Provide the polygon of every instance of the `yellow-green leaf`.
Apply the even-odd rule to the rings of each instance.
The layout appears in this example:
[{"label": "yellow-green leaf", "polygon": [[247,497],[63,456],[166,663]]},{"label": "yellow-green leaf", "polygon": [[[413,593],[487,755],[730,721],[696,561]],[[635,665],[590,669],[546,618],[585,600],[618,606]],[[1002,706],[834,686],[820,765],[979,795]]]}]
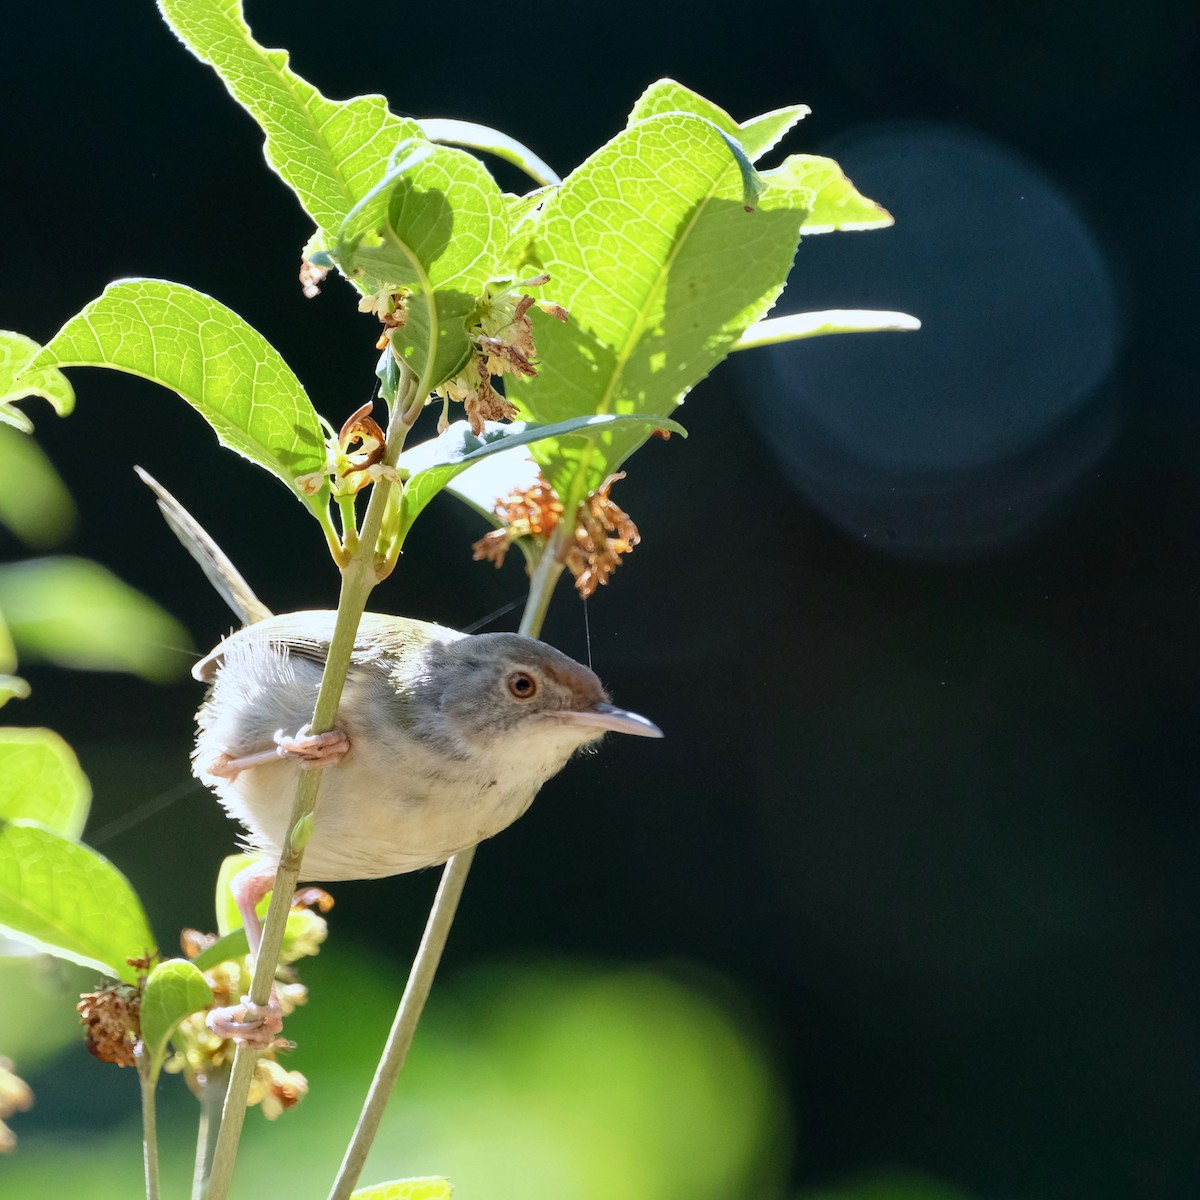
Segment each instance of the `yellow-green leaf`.
[{"label": "yellow-green leaf", "polygon": [[91,787],[71,747],[57,734],[46,728],[0,727],[0,819],[30,819],[65,837],[76,840],[81,833],[90,807]]},{"label": "yellow-green leaf", "polygon": [[449,1181],[441,1177],[423,1177],[398,1180],[373,1185],[355,1190],[352,1194],[351,1200],[451,1200],[453,1189]]},{"label": "yellow-green leaf", "polygon": [[29,560],[0,567],[0,606],[22,655],[77,669],[130,672],[158,682],[180,676],[192,660],[191,643],[186,630],[148,597],[128,586],[97,563],[79,558],[58,557]]},{"label": "yellow-green leaf", "polygon": [[67,378],[54,368],[30,370],[30,365],[41,350],[39,344],[22,334],[12,331],[0,330],[0,424],[6,424],[27,433],[32,431],[33,425],[23,411],[15,407],[16,401],[32,395],[39,396],[48,401],[60,416],[67,415],[74,407],[74,393]]},{"label": "yellow-green leaf", "polygon": [[106,859],[93,850],[32,822],[0,820],[0,929],[40,950],[102,971],[127,983],[137,983],[138,973],[127,961],[155,952],[155,943],[140,901],[125,876]]},{"label": "yellow-green leaf", "polygon": [[156,1077],[167,1055],[169,1040],[181,1022],[194,1013],[207,1009],[213,1002],[212,990],[201,972],[193,963],[183,959],[170,959],[156,965],[150,972],[146,980],[140,1008],[140,1021],[142,1040],[150,1061],[151,1077]]},{"label": "yellow-green leaf", "polygon": [[275,474],[313,511],[321,514],[328,507],[325,491],[310,496],[297,486],[296,478],[319,471],[325,463],[324,435],[316,413],[296,376],[266,339],[233,311],[203,293],[176,283],[151,278],[116,281],[63,327],[36,360],[34,365],[107,367],[146,378],[172,390],[197,409],[214,430],[221,443]]}]

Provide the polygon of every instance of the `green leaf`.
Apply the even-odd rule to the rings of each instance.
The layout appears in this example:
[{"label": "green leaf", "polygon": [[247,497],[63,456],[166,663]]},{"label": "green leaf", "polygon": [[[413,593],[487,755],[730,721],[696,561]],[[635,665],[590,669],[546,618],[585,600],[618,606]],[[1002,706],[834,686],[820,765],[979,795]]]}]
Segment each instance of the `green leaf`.
[{"label": "green leaf", "polygon": [[142,1041],[150,1060],[151,1079],[156,1078],[167,1055],[169,1040],[180,1023],[194,1013],[207,1009],[213,1002],[212,990],[197,966],[183,959],[170,959],[157,964],[150,972],[146,980],[140,1007],[140,1021]]},{"label": "green leaf", "polygon": [[522,170],[540,186],[560,183],[560,177],[539,157],[517,140],[495,129],[477,123],[445,118],[428,118],[418,121],[422,131],[430,141],[450,144],[490,153]]},{"label": "green leaf", "polygon": [[794,155],[788,157],[780,166],[762,175],[773,192],[793,194],[792,205],[805,214],[802,231],[804,235],[841,231],[857,231],[883,228],[894,224],[892,216],[879,204],[861,195],[834,160],[818,156]]},{"label": "green leaf", "polygon": [[287,52],[264,48],[255,41],[245,21],[240,0],[159,0],[159,7],[168,24],[195,55],[215,69],[232,95],[262,127],[266,136],[265,152],[268,162],[293,191],[317,226],[335,231],[348,212],[377,183],[381,167],[400,140],[421,134],[417,122],[392,115],[383,96],[369,94],[346,101],[331,101],[289,68]]},{"label": "green leaf", "polygon": [[74,393],[69,382],[62,373],[52,368],[28,369],[41,350],[40,344],[15,331],[0,330],[0,424],[9,425],[27,434],[32,432],[33,425],[25,414],[14,406],[16,401],[32,395],[39,396],[48,401],[60,417],[69,414],[74,406]]},{"label": "green leaf", "polygon": [[123,583],[99,564],[79,558],[60,557],[29,560],[0,567],[0,606],[24,655],[71,668],[130,672],[157,682],[179,677],[192,657],[190,640],[183,627],[145,595]]},{"label": "green leaf", "polygon": [[48,729],[2,727],[0,731],[0,819],[29,819],[69,839],[77,840],[82,831],[90,807],[91,787],[72,749],[59,735]]},{"label": "green leaf", "polygon": [[491,456],[551,439],[561,449],[574,441],[608,448],[616,437],[627,436],[630,429],[647,434],[655,429],[663,429],[686,436],[686,431],[675,422],[658,417],[631,414],[581,417],[547,426],[517,422],[507,425],[488,421],[481,436],[473,434],[467,422],[454,422],[442,435],[401,454],[396,467],[407,477],[401,501],[400,532],[405,533],[431,499],[456,476]]},{"label": "green leaf", "polygon": [[430,390],[461,370],[470,351],[465,322],[477,305],[485,283],[501,272],[501,257],[507,245],[509,229],[505,196],[481,164],[468,153],[418,140],[398,146],[393,167],[344,220],[331,253],[342,271],[367,293],[403,288],[411,290],[405,326],[394,331],[391,341]]},{"label": "green leaf", "polygon": [[351,1200],[451,1200],[453,1189],[449,1181],[441,1177],[424,1177],[390,1181],[357,1189],[351,1195]]},{"label": "green leaf", "polygon": [[296,484],[296,478],[321,470],[325,461],[324,437],[318,417],[302,387],[279,353],[241,317],[209,296],[179,284],[153,279],[128,279],[109,284],[102,295],[67,322],[37,359],[38,365],[107,367],[140,376],[174,390],[209,422],[221,443],[277,475],[315,514],[327,511],[327,493],[308,496]]},{"label": "green leaf", "polygon": [[139,975],[126,960],[154,952],[155,944],[142,905],[126,877],[96,851],[35,824],[21,821],[0,821],[0,928],[43,951],[100,970],[127,983],[136,984]]},{"label": "green leaf", "polygon": [[[507,388],[524,416],[550,424],[586,413],[668,414],[772,305],[786,281],[801,230],[822,197],[811,188],[802,191],[793,168],[763,175],[768,184],[755,211],[745,211],[742,168],[730,153],[727,136],[704,117],[675,113],[640,119],[585,161],[544,204],[536,219],[536,255],[553,280],[551,295],[572,314],[566,325],[533,313],[541,366],[537,378],[514,380]],[[568,505],[599,485],[649,434],[645,429],[616,433],[604,451],[541,445],[532,451],[552,484]]]},{"label": "green leaf", "polygon": [[790,341],[843,333],[894,331],[900,332],[915,331],[921,328],[920,320],[906,313],[880,310],[825,310],[764,319],[748,329],[734,345],[732,350],[743,350]]},{"label": "green leaf", "polygon": [[666,113],[686,113],[707,119],[724,132],[740,141],[751,161],[755,161],[770,149],[799,121],[812,112],[807,105],[795,105],[772,111],[741,124],[735,121],[726,111],[704,97],[674,80],[668,78],[659,80],[649,86],[637,100],[628,120],[628,124]]},{"label": "green leaf", "polygon": [[0,521],[27,545],[42,549],[60,542],[70,533],[75,521],[75,507],[68,490],[48,458],[31,437],[0,424]]},{"label": "green leaf", "polygon": [[199,954],[192,960],[195,966],[202,971],[207,971],[225,962],[246,957],[249,953],[248,939],[244,928],[239,927],[225,934]]}]

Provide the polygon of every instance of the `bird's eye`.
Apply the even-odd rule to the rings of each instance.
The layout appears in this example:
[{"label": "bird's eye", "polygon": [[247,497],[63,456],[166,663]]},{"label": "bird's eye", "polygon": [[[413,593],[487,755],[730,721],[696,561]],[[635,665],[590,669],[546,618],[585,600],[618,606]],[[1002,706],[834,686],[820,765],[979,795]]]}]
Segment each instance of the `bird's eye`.
[{"label": "bird's eye", "polygon": [[532,698],[537,690],[537,684],[533,676],[524,671],[515,671],[508,677],[507,686],[511,695],[520,700],[526,700]]}]

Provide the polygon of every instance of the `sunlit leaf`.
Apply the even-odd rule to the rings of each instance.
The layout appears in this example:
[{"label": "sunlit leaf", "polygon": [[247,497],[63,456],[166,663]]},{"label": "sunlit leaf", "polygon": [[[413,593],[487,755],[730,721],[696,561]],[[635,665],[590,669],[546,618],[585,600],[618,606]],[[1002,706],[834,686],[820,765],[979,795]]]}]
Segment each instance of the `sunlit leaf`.
[{"label": "sunlit leaf", "polygon": [[563,446],[576,441],[600,447],[602,454],[615,438],[632,429],[648,434],[655,429],[663,429],[686,436],[686,431],[675,422],[662,418],[629,414],[581,417],[547,426],[517,422],[507,425],[488,421],[482,435],[475,436],[466,421],[453,423],[443,434],[401,455],[397,465],[401,472],[408,475],[401,504],[401,532],[406,531],[426,505],[457,475],[489,457],[519,447],[535,444],[552,437],[556,445]]},{"label": "sunlit leaf", "polygon": [[217,941],[197,955],[193,962],[200,971],[207,971],[225,962],[246,957],[249,952],[248,940],[244,929],[239,927],[219,937]]},{"label": "sunlit leaf", "polygon": [[791,205],[804,214],[802,232],[805,236],[836,231],[857,231],[883,228],[894,224],[892,216],[881,205],[861,195],[834,160],[813,155],[791,155],[778,167],[763,174],[773,193],[791,193]]},{"label": "sunlit leaf", "polygon": [[332,102],[290,68],[286,51],[264,48],[255,41],[245,21],[240,0],[159,0],[159,6],[169,25],[196,56],[213,67],[236,100],[250,113],[266,134],[265,152],[269,163],[295,193],[311,218],[324,229],[334,231],[350,210],[377,183],[382,165],[400,140],[421,134],[417,122],[392,115],[383,96],[370,95]]},{"label": "sunlit leaf", "polygon": [[60,416],[69,414],[74,406],[74,394],[68,379],[57,370],[51,367],[29,370],[30,366],[42,348],[35,341],[17,332],[0,330],[0,424],[12,426],[27,434],[32,431],[33,425],[23,411],[15,407],[15,402],[29,396],[40,396],[48,402]]},{"label": "sunlit leaf", "polygon": [[795,105],[773,111],[739,124],[724,110],[708,99],[672,79],[661,79],[650,85],[637,100],[629,118],[629,124],[657,115],[674,112],[687,113],[707,119],[741,142],[750,160],[754,161],[770,149],[800,120],[812,112],[807,105]]},{"label": "sunlit leaf", "polygon": [[449,1181],[440,1177],[424,1177],[418,1178],[396,1180],[357,1189],[351,1194],[351,1200],[451,1200],[453,1189]]},{"label": "sunlit leaf", "polygon": [[[802,185],[794,163],[762,177],[768,184],[754,211],[745,211],[743,170],[730,152],[727,136],[706,118],[671,112],[637,121],[589,158],[546,201],[535,217],[537,257],[551,277],[554,298],[572,314],[566,325],[534,314],[540,365],[538,377],[511,382],[508,392],[528,418],[548,424],[585,413],[670,413],[687,391],[727,354],[745,330],[769,310],[787,278],[800,234],[813,213],[824,214],[826,186]],[[648,430],[616,435],[603,454],[591,448],[535,446],[533,453],[561,497],[574,500],[591,490],[646,438]],[[887,215],[872,205],[877,223]]]},{"label": "sunlit leaf", "polygon": [[189,1016],[210,1006],[213,998],[211,989],[200,970],[191,962],[181,959],[171,959],[157,964],[150,972],[145,982],[140,1009],[140,1022],[142,1039],[150,1060],[152,1078],[157,1075],[167,1055],[169,1040],[179,1024]]},{"label": "sunlit leaf", "polygon": [[77,558],[59,557],[32,560],[0,566],[0,606],[23,655],[78,669],[132,672],[153,680],[168,680],[185,672],[192,657],[188,633],[152,600],[125,584],[97,563]]},{"label": "sunlit leaf", "polygon": [[411,290],[405,326],[393,332],[392,343],[431,389],[459,371],[470,352],[465,321],[478,302],[485,283],[500,272],[509,229],[505,197],[483,166],[469,153],[419,140],[399,146],[394,166],[346,218],[330,252],[342,271],[368,293],[402,288]]},{"label": "sunlit leaf", "polygon": [[75,520],[75,506],[67,489],[51,462],[32,438],[0,424],[0,523],[8,527],[21,541],[36,548],[44,548],[58,543],[70,532]]},{"label": "sunlit leaf", "polygon": [[0,727],[0,819],[30,819],[72,840],[79,839],[90,807],[91,787],[72,749],[57,733],[45,728]]},{"label": "sunlit leaf", "polygon": [[138,973],[126,961],[153,952],[156,946],[141,904],[127,879],[109,861],[91,849],[33,823],[0,821],[0,929],[46,952],[100,970],[127,983],[137,983]]},{"label": "sunlit leaf", "polygon": [[296,484],[296,478],[318,471],[325,462],[324,438],[318,418],[299,381],[272,345],[238,315],[209,296],[179,284],[150,278],[117,281],[69,321],[55,336],[36,361],[42,365],[106,367],[140,376],[175,391],[205,418],[223,444],[275,474],[314,512],[323,512],[328,503],[324,492],[309,497]]},{"label": "sunlit leaf", "polygon": [[428,118],[418,121],[422,131],[429,140],[487,152],[519,168],[541,186],[560,183],[559,176],[538,156],[517,140],[499,131],[477,123],[445,118]]}]

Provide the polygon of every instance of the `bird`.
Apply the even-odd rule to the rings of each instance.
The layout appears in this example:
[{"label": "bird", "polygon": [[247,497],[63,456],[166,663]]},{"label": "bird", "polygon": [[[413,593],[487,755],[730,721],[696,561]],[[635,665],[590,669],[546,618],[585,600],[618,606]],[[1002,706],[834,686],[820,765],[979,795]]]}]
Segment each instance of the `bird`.
[{"label": "bird", "polygon": [[[262,938],[256,907],[269,891],[288,840],[299,771],[326,767],[302,860],[301,879],[315,883],[387,877],[431,867],[501,832],[526,812],[540,789],[575,754],[611,731],[659,739],[663,731],[645,717],[613,705],[595,672],[544,642],[515,633],[468,634],[414,618],[367,612],[361,618],[333,730],[315,734],[308,728],[336,619],[334,611],[271,612],[195,518],[146,471],[136,468],[175,534],[243,623],[194,666],[192,675],[210,689],[198,710],[192,770],[243,829],[243,846],[259,860],[233,879],[233,893],[254,955]],[[254,1045],[268,1045],[281,1026],[276,1004],[257,1006],[244,997],[242,1005],[208,1014],[211,1029]]]}]

